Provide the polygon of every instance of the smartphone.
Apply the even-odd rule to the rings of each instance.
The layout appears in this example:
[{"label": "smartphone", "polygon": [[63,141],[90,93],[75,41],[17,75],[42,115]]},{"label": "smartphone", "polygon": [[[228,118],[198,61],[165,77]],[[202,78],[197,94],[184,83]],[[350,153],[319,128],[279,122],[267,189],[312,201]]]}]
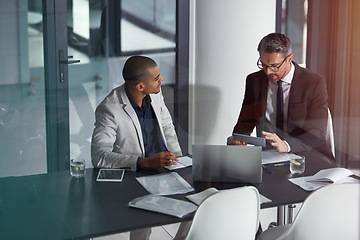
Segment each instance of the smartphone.
[{"label": "smartphone", "polygon": [[100,170],[97,177],[96,181],[111,182],[122,182],[125,170],[123,169],[100,169]]}]

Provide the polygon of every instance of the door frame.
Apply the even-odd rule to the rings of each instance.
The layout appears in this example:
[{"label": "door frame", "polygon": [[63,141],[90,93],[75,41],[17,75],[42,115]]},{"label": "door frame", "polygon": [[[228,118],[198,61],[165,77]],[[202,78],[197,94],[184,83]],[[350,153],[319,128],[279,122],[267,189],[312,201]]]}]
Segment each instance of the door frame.
[{"label": "door frame", "polygon": [[59,63],[60,55],[61,50],[63,59],[67,59],[67,23],[66,19],[67,9],[67,1],[43,0],[44,43],[44,58],[45,88],[46,135],[47,143],[47,168],[48,172],[62,171],[69,169],[70,146],[69,139],[69,103],[68,80],[68,65]]}]

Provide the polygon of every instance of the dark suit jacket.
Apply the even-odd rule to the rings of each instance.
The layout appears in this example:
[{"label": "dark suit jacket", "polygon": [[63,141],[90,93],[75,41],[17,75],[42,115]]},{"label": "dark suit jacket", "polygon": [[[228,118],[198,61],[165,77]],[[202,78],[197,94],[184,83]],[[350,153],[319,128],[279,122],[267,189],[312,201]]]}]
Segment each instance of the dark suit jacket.
[{"label": "dark suit jacket", "polygon": [[[293,152],[299,152],[313,150],[320,152],[333,159],[331,152],[330,147],[325,140],[327,126],[328,112],[328,98],[325,78],[304,68],[293,62],[295,66],[295,71],[290,90],[289,98],[287,128],[287,132],[283,134],[285,139],[290,146]],[[263,70],[247,75],[245,94],[240,114],[237,123],[234,128],[233,132],[245,134],[250,134],[253,130],[257,125],[257,135],[261,136],[265,119],[265,114],[266,108],[268,87],[269,83]]]}]

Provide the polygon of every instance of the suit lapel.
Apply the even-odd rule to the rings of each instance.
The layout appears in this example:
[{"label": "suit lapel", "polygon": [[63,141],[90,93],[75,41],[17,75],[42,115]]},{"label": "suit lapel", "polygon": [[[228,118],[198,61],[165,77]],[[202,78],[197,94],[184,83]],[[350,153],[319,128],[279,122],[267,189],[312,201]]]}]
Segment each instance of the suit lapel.
[{"label": "suit lapel", "polygon": [[123,84],[123,85],[119,87],[119,98],[120,104],[121,104],[123,109],[127,114],[130,118],[136,130],[139,143],[140,144],[142,153],[145,154],[143,139],[140,122],[139,121],[135,111],[130,102],[126,94],[125,88],[125,84]]},{"label": "suit lapel", "polygon": [[264,129],[265,120],[265,116],[267,103],[267,98],[269,82],[264,73],[263,76],[264,77],[259,78],[259,83],[260,87],[257,89],[259,89],[258,96],[259,101],[261,101],[261,108],[262,113],[260,119],[259,118],[259,123],[256,129],[257,136],[261,136]]},{"label": "suit lapel", "polygon": [[299,91],[296,91],[300,89],[298,89],[298,85],[300,80],[301,72],[302,71],[300,67],[294,62],[293,63],[295,67],[295,70],[291,85],[289,96],[288,111],[288,115],[287,119],[290,119],[290,115],[291,116],[294,103],[295,96],[297,95]]},{"label": "suit lapel", "polygon": [[[153,94],[150,94],[151,100],[152,98],[151,105],[152,107],[156,116],[157,121],[161,135],[163,140],[166,141],[165,138],[162,126],[161,111],[161,107],[157,102],[155,98],[157,97]],[[160,94],[162,93],[157,93]]]}]

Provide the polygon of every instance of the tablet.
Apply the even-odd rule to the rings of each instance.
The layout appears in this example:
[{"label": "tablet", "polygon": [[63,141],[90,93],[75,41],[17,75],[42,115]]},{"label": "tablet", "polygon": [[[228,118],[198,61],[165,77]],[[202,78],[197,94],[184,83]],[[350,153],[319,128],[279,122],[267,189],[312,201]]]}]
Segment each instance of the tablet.
[{"label": "tablet", "polygon": [[251,144],[257,146],[266,147],[266,139],[264,138],[259,137],[255,137],[247,135],[241,134],[233,133],[234,140],[242,141],[248,143],[246,144]]},{"label": "tablet", "polygon": [[96,180],[98,181],[111,182],[122,182],[125,170],[123,169],[100,169]]}]

